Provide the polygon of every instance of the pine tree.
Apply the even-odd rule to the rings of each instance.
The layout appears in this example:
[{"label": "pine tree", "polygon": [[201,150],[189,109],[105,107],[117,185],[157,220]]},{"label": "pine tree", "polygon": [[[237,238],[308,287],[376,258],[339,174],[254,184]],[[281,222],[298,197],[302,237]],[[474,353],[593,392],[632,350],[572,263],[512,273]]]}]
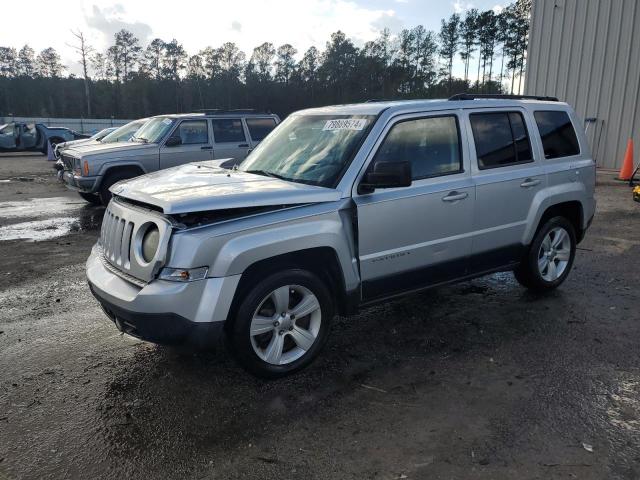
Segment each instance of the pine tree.
[{"label": "pine tree", "polygon": [[447,20],[442,19],[440,34],[440,55],[445,61],[445,67],[443,70],[443,76],[448,76],[449,94],[451,90],[453,61],[459,46],[460,15],[454,14]]}]

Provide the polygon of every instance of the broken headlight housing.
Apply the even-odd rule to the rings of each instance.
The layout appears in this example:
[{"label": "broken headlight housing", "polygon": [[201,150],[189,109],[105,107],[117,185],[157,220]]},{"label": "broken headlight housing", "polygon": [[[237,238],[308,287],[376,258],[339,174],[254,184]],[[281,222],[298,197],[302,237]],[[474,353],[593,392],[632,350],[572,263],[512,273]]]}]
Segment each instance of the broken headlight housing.
[{"label": "broken headlight housing", "polygon": [[197,268],[186,269],[176,268],[164,268],[161,270],[158,278],[164,280],[180,282],[190,282],[203,279],[207,277],[208,269],[207,267],[199,267]]}]

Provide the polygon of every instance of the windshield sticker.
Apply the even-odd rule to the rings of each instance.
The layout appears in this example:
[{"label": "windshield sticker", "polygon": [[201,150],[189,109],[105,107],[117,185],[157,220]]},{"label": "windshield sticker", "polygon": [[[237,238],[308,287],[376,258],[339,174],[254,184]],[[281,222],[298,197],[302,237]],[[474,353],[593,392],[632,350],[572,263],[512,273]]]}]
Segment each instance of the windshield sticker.
[{"label": "windshield sticker", "polygon": [[166,118],[161,122],[166,125],[170,125],[172,122],[172,120],[168,118]]},{"label": "windshield sticker", "polygon": [[328,120],[323,127],[323,131],[348,130],[357,130],[355,131],[363,130],[367,124],[367,119],[335,119],[333,120]]}]

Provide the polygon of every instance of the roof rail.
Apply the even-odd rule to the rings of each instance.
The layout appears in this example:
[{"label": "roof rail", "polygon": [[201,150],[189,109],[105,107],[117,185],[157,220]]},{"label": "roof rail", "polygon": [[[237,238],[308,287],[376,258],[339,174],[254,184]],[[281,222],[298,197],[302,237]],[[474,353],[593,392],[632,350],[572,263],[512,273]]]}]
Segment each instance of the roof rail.
[{"label": "roof rail", "polygon": [[489,99],[501,99],[524,100],[554,101],[555,102],[559,101],[557,97],[547,96],[523,95],[497,94],[481,94],[463,93],[454,95],[447,99],[451,101],[460,100]]}]

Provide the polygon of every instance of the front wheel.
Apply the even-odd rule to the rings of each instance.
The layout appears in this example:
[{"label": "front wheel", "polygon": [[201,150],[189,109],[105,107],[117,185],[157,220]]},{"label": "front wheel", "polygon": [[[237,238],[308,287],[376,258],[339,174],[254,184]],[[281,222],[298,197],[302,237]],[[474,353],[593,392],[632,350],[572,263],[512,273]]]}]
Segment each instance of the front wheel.
[{"label": "front wheel", "polygon": [[130,170],[117,170],[109,172],[103,180],[100,186],[98,194],[101,203],[106,207],[111,199],[112,195],[109,189],[116,183],[122,180],[133,178],[139,175]]},{"label": "front wheel", "polygon": [[553,217],[547,221],[537,233],[532,242],[525,258],[514,272],[519,283],[531,290],[539,292],[549,291],[558,287],[568,276],[574,260],[576,249],[576,237],[573,225],[565,217]]},{"label": "front wheel", "polygon": [[320,351],[326,340],[334,313],[333,304],[329,290],[317,276],[309,271],[297,269],[290,269],[269,276],[258,282],[242,298],[229,333],[229,339],[235,354],[242,366],[250,372],[264,378],[278,378],[302,369],[313,361]]}]

